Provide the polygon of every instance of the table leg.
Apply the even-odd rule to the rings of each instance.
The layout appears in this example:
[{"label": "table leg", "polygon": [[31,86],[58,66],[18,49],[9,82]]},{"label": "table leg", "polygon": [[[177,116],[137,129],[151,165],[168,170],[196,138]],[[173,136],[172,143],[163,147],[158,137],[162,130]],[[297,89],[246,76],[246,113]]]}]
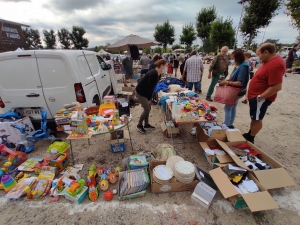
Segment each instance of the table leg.
[{"label": "table leg", "polygon": [[70,148],[72,160],[73,165],[75,165],[74,160],[74,158],[72,146],[72,141],[70,138]]},{"label": "table leg", "polygon": [[[116,133],[118,145],[119,148],[121,148],[120,145],[118,133],[119,132],[115,131]],[[122,151],[120,151],[122,159],[123,159]]]},{"label": "table leg", "polygon": [[90,138],[88,138],[88,145],[90,145]]},{"label": "table leg", "polygon": [[133,146],[130,132],[128,123],[127,122],[127,127],[129,135],[131,145],[132,149],[133,152]]}]

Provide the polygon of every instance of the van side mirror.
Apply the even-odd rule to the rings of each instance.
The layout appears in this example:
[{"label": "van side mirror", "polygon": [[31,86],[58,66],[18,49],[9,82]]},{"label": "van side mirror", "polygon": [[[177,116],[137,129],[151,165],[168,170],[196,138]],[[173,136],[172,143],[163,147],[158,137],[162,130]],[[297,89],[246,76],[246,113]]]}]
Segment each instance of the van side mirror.
[{"label": "van side mirror", "polygon": [[106,64],[106,69],[104,70],[110,70],[112,68],[110,64]]}]

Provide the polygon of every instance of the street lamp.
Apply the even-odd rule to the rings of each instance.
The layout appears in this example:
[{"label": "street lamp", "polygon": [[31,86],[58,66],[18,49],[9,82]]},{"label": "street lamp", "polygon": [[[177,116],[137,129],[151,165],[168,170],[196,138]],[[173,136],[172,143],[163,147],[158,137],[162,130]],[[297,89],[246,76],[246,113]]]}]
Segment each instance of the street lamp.
[{"label": "street lamp", "polygon": [[234,44],[233,49],[235,49],[237,40],[237,37],[241,23],[242,18],[244,9],[244,3],[250,1],[248,0],[242,0],[238,2],[238,4],[242,4],[242,10],[239,23],[238,26],[238,28],[236,32],[236,35]]}]

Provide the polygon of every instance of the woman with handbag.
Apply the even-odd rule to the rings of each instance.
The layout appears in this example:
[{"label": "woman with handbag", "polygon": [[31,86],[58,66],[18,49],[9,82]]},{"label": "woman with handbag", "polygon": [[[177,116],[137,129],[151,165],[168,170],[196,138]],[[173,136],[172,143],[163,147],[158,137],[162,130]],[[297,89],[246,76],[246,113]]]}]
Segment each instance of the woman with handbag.
[{"label": "woman with handbag", "polygon": [[235,67],[230,76],[229,80],[219,80],[219,83],[225,85],[235,88],[239,88],[239,92],[236,101],[234,105],[225,104],[224,108],[225,114],[225,119],[224,123],[228,128],[232,129],[234,128],[233,123],[235,119],[236,115],[236,107],[238,103],[238,100],[243,97],[246,93],[247,87],[250,77],[250,70],[248,62],[245,61],[245,56],[243,51],[239,49],[238,49],[233,52],[232,53],[232,57],[234,58],[235,62]]}]

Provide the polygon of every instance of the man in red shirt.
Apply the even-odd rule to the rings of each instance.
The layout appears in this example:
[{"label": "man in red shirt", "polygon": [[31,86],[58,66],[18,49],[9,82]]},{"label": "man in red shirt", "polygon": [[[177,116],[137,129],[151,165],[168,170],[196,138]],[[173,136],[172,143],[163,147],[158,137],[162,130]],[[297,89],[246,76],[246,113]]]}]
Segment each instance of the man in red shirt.
[{"label": "man in red shirt", "polygon": [[286,68],[285,63],[281,57],[276,54],[276,49],[274,44],[268,43],[264,43],[256,50],[256,54],[262,62],[261,66],[256,72],[250,82],[248,90],[248,95],[250,110],[250,116],[252,120],[250,125],[250,129],[248,133],[243,134],[244,138],[250,142],[254,143],[254,139],[257,134],[262,128],[262,119],[263,119],[268,107],[276,100],[277,94],[282,88],[283,75]]}]

